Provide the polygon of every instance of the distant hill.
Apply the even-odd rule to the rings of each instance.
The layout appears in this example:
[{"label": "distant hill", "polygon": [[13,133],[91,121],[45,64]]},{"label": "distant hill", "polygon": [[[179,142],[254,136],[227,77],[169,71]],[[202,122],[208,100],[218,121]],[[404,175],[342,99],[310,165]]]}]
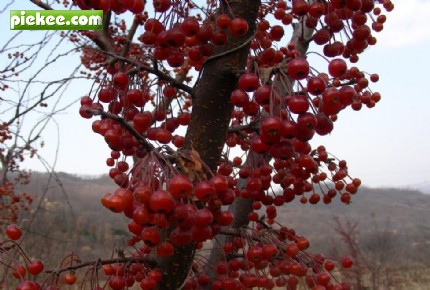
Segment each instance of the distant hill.
[{"label": "distant hill", "polygon": [[[24,189],[35,194],[36,200],[31,211],[25,214],[23,225],[28,226],[32,220],[29,231],[35,239],[46,239],[35,243],[33,252],[53,256],[53,250],[47,250],[47,244],[56,247],[59,255],[67,251],[75,251],[85,255],[88,259],[112,254],[112,242],[124,243],[130,236],[126,228],[127,219],[120,215],[112,213],[102,207],[99,200],[103,194],[115,190],[117,186],[106,176],[85,178],[65,173],[57,173],[56,177],[50,180],[47,174],[34,172],[32,176],[30,185]],[[288,227],[294,228],[298,234],[308,237],[315,251],[329,252],[340,243],[340,239],[336,232],[336,218],[344,224],[357,222],[359,226],[359,232],[363,239],[372,235],[376,232],[388,232],[394,235],[396,245],[401,249],[427,245],[430,241],[430,196],[415,190],[390,188],[370,188],[364,187],[353,197],[351,205],[346,205],[335,199],[333,203],[329,205],[320,204],[316,205],[302,204],[297,200],[287,204],[278,210],[278,221]],[[421,251],[416,253],[409,251],[407,255],[408,259],[415,260],[424,255]],[[430,249],[426,255],[430,258]]]},{"label": "distant hill", "polygon": [[[368,235],[376,231],[387,231],[395,234],[398,244],[407,244],[411,241],[425,243],[430,240],[430,196],[415,190],[388,188],[379,189],[362,187],[359,191],[353,198],[351,204],[346,205],[337,200],[328,205],[321,204],[315,205],[307,204],[303,205],[298,202],[294,202],[286,206],[279,215],[280,220],[285,221],[299,232],[307,235],[315,244],[324,245],[328,240],[336,235],[335,226],[335,217],[344,223],[348,222],[352,223],[357,222],[359,225],[359,232],[363,235]],[[319,246],[320,249],[326,250],[328,248]]]},{"label": "distant hill", "polygon": [[410,189],[414,189],[426,194],[430,194],[430,182],[419,182],[421,183],[417,183],[404,186],[404,188]]}]

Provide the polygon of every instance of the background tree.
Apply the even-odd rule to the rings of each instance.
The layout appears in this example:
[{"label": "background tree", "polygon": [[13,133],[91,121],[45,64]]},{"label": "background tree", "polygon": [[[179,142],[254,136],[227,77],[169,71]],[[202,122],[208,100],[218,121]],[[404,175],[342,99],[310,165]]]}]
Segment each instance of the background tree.
[{"label": "background tree", "polygon": [[[119,187],[115,192],[103,195],[101,202],[106,208],[129,218],[130,249],[118,251],[112,259],[83,262],[74,255],[68,256],[41,286],[54,286],[56,274],[65,273],[65,283],[72,284],[76,281],[74,270],[88,266],[86,281],[94,288],[100,287],[97,273],[102,265],[111,289],[122,289],[139,281],[141,289],[237,289],[257,287],[269,289],[277,285],[295,289],[301,276],[313,289],[348,289],[347,284],[336,282],[329,273],[335,266],[334,262],[306,252],[309,241],[291,229],[276,223],[276,209],[298,197],[302,203],[329,203],[337,196],[347,204],[360,185],[360,180],[349,176],[346,162],[329,155],[323,145],[313,149],[309,142],[315,134],[326,135],[331,132],[339,112],[349,107],[359,111],[363,106],[372,107],[381,99],[379,93],[370,91],[367,84],[379,80],[376,74],[369,75],[346,62],[356,63],[361,53],[376,42],[373,32],[381,31],[386,18],[381,7],[390,12],[394,5],[389,1],[352,0],[348,1],[267,1],[245,0],[200,2],[172,0],[156,0],[146,3],[142,0],[76,0],[71,3],[63,1],[64,7],[104,10],[104,30],[86,31],[60,35],[74,44],[86,69],[84,75],[94,81],[89,93],[81,99],[80,116],[90,119],[99,116],[92,124],[93,131],[103,137],[112,152],[107,161],[110,176]],[[16,289],[37,289],[37,283],[24,279],[25,273],[15,264],[15,275],[22,280]],[[214,240],[210,256],[202,256],[198,251],[207,240]],[[61,5],[29,0],[42,9],[53,9]],[[323,46],[322,54],[308,52],[309,47],[317,49],[315,45]],[[129,25],[120,17],[131,13],[134,17]],[[340,263],[347,269],[353,264],[348,258]],[[323,62],[320,71],[310,64]],[[8,231],[10,239],[20,238]]]},{"label": "background tree", "polygon": [[[399,264],[399,254],[402,250],[402,247],[396,243],[396,238],[398,239],[393,232],[389,230],[389,225],[387,222],[384,228],[379,228],[375,221],[375,217],[373,215],[373,223],[366,226],[374,229],[366,233],[359,233],[359,223],[349,221],[343,222],[337,218],[335,219],[336,225],[336,231],[341,238],[348,253],[354,260],[355,264],[354,269],[343,273],[352,283],[354,289],[373,289],[373,290],[386,288],[396,284],[396,278],[393,274]],[[339,256],[342,249],[334,248],[334,256]]]}]

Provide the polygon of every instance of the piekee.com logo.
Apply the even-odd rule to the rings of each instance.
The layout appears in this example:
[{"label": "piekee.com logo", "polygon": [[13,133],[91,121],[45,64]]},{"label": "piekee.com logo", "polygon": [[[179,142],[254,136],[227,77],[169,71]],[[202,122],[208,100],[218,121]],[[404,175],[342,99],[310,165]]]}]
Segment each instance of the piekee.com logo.
[{"label": "piekee.com logo", "polygon": [[103,10],[10,10],[10,29],[13,30],[102,30]]}]

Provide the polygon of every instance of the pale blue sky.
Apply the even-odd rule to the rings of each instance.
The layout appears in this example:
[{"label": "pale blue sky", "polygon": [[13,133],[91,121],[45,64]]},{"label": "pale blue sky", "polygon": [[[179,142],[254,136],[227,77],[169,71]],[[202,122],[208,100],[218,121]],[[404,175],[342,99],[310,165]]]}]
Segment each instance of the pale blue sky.
[{"label": "pale blue sky", "polygon": [[[374,186],[402,186],[422,182],[430,182],[430,157],[429,153],[430,147],[430,115],[428,111],[430,104],[428,68],[430,68],[430,31],[427,26],[430,15],[430,1],[426,0],[399,1],[394,0],[395,10],[389,14],[384,30],[377,35],[378,44],[362,54],[359,68],[370,73],[379,73],[380,81],[372,86],[372,90],[381,92],[382,100],[375,108],[354,112],[350,110],[341,113],[332,134],[313,141],[315,145],[322,144],[339,158],[347,160],[351,174],[355,177],[360,177],[365,185]],[[93,175],[107,173],[109,168],[104,164],[109,152],[102,138],[91,131],[91,121],[78,117],[78,105],[76,104],[65,113],[54,117],[60,128],[59,135],[60,149],[56,167],[56,171]],[[54,122],[48,128],[44,138],[47,145],[39,151],[48,161],[52,161],[57,143],[57,130]],[[87,93],[91,85],[79,84],[66,93],[68,102]],[[0,46],[9,34],[8,12],[0,17],[1,36]],[[34,170],[44,170],[37,159],[24,164]],[[8,9],[33,8],[22,4]],[[80,59],[76,56],[69,61],[76,64]],[[0,65],[4,65],[5,61],[1,60]]]}]

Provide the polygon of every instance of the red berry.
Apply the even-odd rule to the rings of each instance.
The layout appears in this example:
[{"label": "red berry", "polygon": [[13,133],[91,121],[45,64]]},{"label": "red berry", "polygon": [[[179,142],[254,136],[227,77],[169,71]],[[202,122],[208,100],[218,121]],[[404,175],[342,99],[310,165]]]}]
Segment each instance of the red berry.
[{"label": "red berry", "polygon": [[306,15],[309,10],[309,5],[306,1],[302,0],[292,0],[292,13],[296,15],[301,16]]},{"label": "red berry", "polygon": [[23,281],[22,281],[17,285],[16,290],[38,290],[39,288],[37,282],[25,280]]},{"label": "red berry", "polygon": [[289,76],[295,80],[301,80],[307,77],[310,71],[310,67],[308,61],[304,58],[295,58],[288,62],[287,69]]},{"label": "red berry", "polygon": [[347,70],[347,66],[346,62],[342,59],[334,59],[330,61],[328,68],[329,74],[334,77],[340,77],[345,74]]},{"label": "red berry", "polygon": [[124,198],[118,194],[112,194],[108,193],[104,195],[103,195],[101,199],[102,204],[113,212],[118,213],[124,211],[124,210],[126,207],[126,205],[124,201]]},{"label": "red berry", "polygon": [[251,92],[256,90],[260,85],[258,76],[254,73],[245,73],[241,75],[239,79],[239,89],[247,92]]},{"label": "red berry", "polygon": [[157,247],[157,254],[161,256],[162,257],[172,256],[174,253],[174,248],[172,244],[168,242],[161,242]]},{"label": "red berry", "polygon": [[307,249],[309,246],[309,242],[306,238],[302,237],[299,237],[297,241],[296,242],[297,245],[299,249],[300,250],[302,251]]},{"label": "red berry", "polygon": [[247,22],[245,19],[241,18],[234,18],[231,23],[230,27],[231,33],[234,36],[241,36],[245,35],[248,31],[249,27]]},{"label": "red berry", "polygon": [[142,290],[151,290],[156,289],[157,285],[157,281],[152,277],[148,277],[147,275],[140,283],[140,286]]},{"label": "red berry", "polygon": [[248,250],[247,255],[247,259],[253,262],[257,262],[261,260],[263,256],[263,251],[262,247],[258,246],[251,246]]},{"label": "red berry", "polygon": [[189,178],[183,175],[175,175],[169,182],[168,184],[168,188],[173,197],[178,198],[185,198],[189,197],[192,192],[193,188],[193,185]]},{"label": "red berry", "polygon": [[231,18],[227,15],[226,14],[222,14],[218,16],[216,20],[216,24],[219,28],[223,30],[231,28],[230,27],[232,22]]},{"label": "red berry", "polygon": [[21,229],[14,224],[11,224],[6,227],[6,233],[11,240],[19,240],[21,238],[22,234],[22,233]]},{"label": "red berry", "polygon": [[36,260],[32,260],[27,266],[27,269],[30,274],[33,275],[37,275],[43,271],[44,267],[44,265],[42,261],[35,259]]},{"label": "red berry", "polygon": [[208,201],[211,197],[215,196],[216,192],[215,186],[210,182],[208,181],[202,181],[195,186],[195,190],[194,193],[197,199],[201,201]]},{"label": "red berry", "polygon": [[167,36],[166,34],[168,45],[172,47],[181,47],[185,42],[185,38],[186,36],[184,32],[181,28],[177,27],[173,27],[167,31]]},{"label": "red berry", "polygon": [[309,93],[315,96],[322,94],[326,88],[326,84],[325,80],[321,77],[313,77],[311,78],[310,78],[307,84],[307,88]]},{"label": "red berry", "polygon": [[287,99],[287,105],[291,112],[296,114],[305,113],[309,108],[309,103],[308,98],[304,95],[294,95]]},{"label": "red berry", "polygon": [[[271,86],[267,85],[262,85],[256,90],[254,94],[254,98],[257,103],[261,105],[266,105],[270,103],[272,92]],[[244,106],[244,112],[246,108]]]},{"label": "red berry", "polygon": [[233,105],[239,107],[243,107],[249,100],[248,94],[244,91],[240,89],[236,89],[231,93],[231,97],[230,100]]},{"label": "red berry", "polygon": [[117,72],[113,77],[113,84],[116,89],[120,90],[124,90],[128,86],[129,82],[129,78],[127,74],[123,72]]},{"label": "red berry", "polygon": [[[144,10],[146,1],[142,0],[134,0],[134,6],[130,8],[130,11],[134,13],[135,14],[139,14],[143,12]],[[100,7],[99,9],[101,9]]]},{"label": "red berry", "polygon": [[137,113],[133,118],[133,124],[136,130],[141,133],[144,132],[148,129],[151,124],[152,120],[152,115],[150,112],[146,111],[142,113]]},{"label": "red berry", "polygon": [[284,35],[284,31],[283,27],[279,25],[274,25],[276,26],[272,26],[269,33],[270,34],[270,38],[275,41],[280,41],[281,39]]},{"label": "red berry", "polygon": [[197,243],[199,243],[203,242],[212,237],[212,230],[210,226],[203,227],[199,227],[195,226],[197,227],[193,227],[191,232],[192,234],[192,240]]},{"label": "red berry", "polygon": [[342,266],[345,268],[351,268],[353,264],[353,260],[350,257],[346,256],[347,257],[343,257],[341,260]]},{"label": "red berry", "polygon": [[108,103],[115,99],[115,90],[113,87],[109,86],[100,90],[100,91],[98,94],[99,101],[104,103]]},{"label": "red berry", "polygon": [[161,32],[165,30],[165,28],[163,24],[158,20],[153,18],[151,18],[147,20],[144,25],[144,29],[147,31],[149,31],[155,34],[159,34]]},{"label": "red berry", "polygon": [[289,257],[293,257],[297,255],[299,252],[300,251],[297,245],[298,244],[292,243],[288,244],[287,243],[286,249],[286,253]]},{"label": "red berry", "polygon": [[204,208],[199,210],[197,210],[194,214],[195,227],[203,228],[210,225],[213,221],[213,215],[210,210],[206,209],[208,208]]},{"label": "red berry", "polygon": [[119,290],[124,289],[126,285],[126,281],[124,276],[114,275],[115,276],[111,276],[108,283],[110,287],[114,290]]},{"label": "red berry", "polygon": [[21,279],[20,280],[24,279],[24,278],[26,274],[26,269],[23,265],[19,264],[13,267],[12,275],[17,279]]},{"label": "red berry", "polygon": [[153,2],[154,10],[157,12],[166,12],[171,6],[171,0],[154,0]]},{"label": "red berry", "polygon": [[175,201],[173,197],[169,192],[162,190],[156,190],[151,196],[149,200],[149,205],[151,210],[155,212],[162,213],[169,213],[174,210],[175,205]]},{"label": "red berry", "polygon": [[334,262],[330,260],[326,260],[324,263],[324,267],[327,271],[331,271],[335,268],[335,264]]},{"label": "red berry", "polygon": [[197,34],[199,30],[200,26],[198,21],[196,18],[192,17],[185,18],[181,26],[182,29],[186,35],[187,36],[193,36]]},{"label": "red berry", "polygon": [[315,128],[316,133],[322,136],[325,135],[330,134],[333,129],[333,123],[331,119],[324,113],[322,112],[320,112],[315,115],[315,116],[317,120],[317,124]]},{"label": "red berry", "polygon": [[269,116],[271,117],[267,117],[261,122],[260,133],[260,137],[263,142],[272,144],[276,143],[280,140],[282,127],[282,123],[281,118],[273,116]]},{"label": "red berry", "polygon": [[73,285],[76,281],[76,276],[72,273],[67,273],[64,277],[64,279],[65,283],[69,285]]},{"label": "red berry", "polygon": [[171,142],[172,138],[172,136],[171,132],[165,129],[158,128],[155,135],[155,140],[163,144],[167,144]]},{"label": "red berry", "polygon": [[223,211],[220,215],[220,216],[217,217],[218,221],[218,222],[221,226],[225,226],[229,225],[233,222],[234,218],[233,214],[231,212],[227,211]]},{"label": "red berry", "polygon": [[273,244],[267,244],[263,246],[263,258],[265,259],[269,259],[273,257],[277,252],[278,251],[276,246]]},{"label": "red berry", "polygon": [[160,241],[161,237],[160,233],[158,229],[154,227],[146,227],[142,232],[142,239],[144,243],[151,247],[157,245]]}]

